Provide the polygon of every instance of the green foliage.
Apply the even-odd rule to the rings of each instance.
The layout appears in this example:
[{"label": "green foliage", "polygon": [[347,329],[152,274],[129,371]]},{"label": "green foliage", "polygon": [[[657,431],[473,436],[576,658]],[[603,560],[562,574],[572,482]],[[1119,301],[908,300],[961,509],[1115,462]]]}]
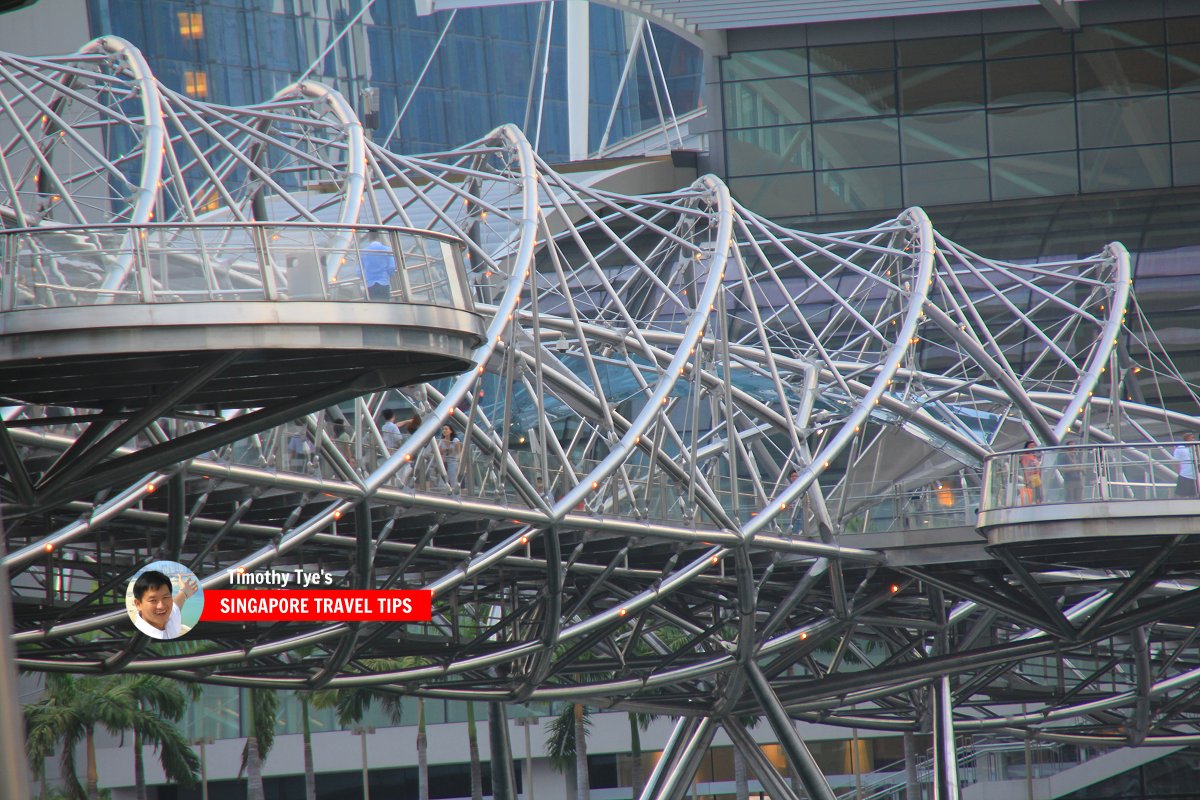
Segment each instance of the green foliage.
[{"label": "green foliage", "polygon": [[176,725],[188,705],[185,693],[177,682],[160,676],[134,674],[78,677],[62,674],[48,674],[45,680],[45,692],[37,702],[23,706],[26,728],[27,752],[35,778],[43,778],[46,758],[61,744],[62,771],[70,798],[80,798],[85,795],[76,773],[74,757],[76,746],[99,727],[117,736],[129,730],[138,730],[144,744],[157,747],[160,762],[168,778],[187,786],[195,785],[200,761]]},{"label": "green foliage", "polygon": [[[560,713],[549,723],[546,744],[546,754],[552,767],[560,773],[565,773],[570,769],[576,758],[575,704],[565,704]],[[582,707],[583,725],[585,731],[591,728],[591,711],[586,707]]]},{"label": "green foliage", "polygon": [[247,733],[247,742],[243,749],[239,776],[247,769],[249,754],[249,737],[255,737],[258,757],[260,763],[264,762],[273,747],[280,703],[278,691],[271,689],[253,688],[248,691],[250,711],[249,727]]},{"label": "green foliage", "polygon": [[[348,726],[360,722],[372,705],[378,704],[394,726],[401,722],[401,694],[378,686],[360,686],[335,689],[318,690],[312,694],[312,704],[314,708],[336,709],[339,725]],[[424,665],[427,661],[418,657],[406,657],[395,659],[364,659],[356,662],[360,667],[359,671],[365,674],[395,671]]]}]

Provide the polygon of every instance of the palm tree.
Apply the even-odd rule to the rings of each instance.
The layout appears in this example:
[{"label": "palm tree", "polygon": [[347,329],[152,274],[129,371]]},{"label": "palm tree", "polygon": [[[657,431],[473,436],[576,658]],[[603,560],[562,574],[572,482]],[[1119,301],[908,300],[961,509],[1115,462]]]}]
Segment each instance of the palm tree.
[{"label": "palm tree", "polygon": [[[345,727],[359,723],[372,705],[377,703],[393,725],[400,725],[402,709],[402,695],[379,687],[364,686],[330,690],[320,690],[313,693],[311,702],[314,707],[335,709],[339,724]],[[419,793],[422,798],[428,798],[428,775],[424,712],[424,704],[422,699],[419,703],[419,713],[417,739],[419,770]],[[363,659],[359,662],[368,672],[383,672],[409,668],[425,663],[423,659],[414,656],[396,659]]]},{"label": "palm tree", "polygon": [[590,712],[586,707],[579,704],[570,704],[565,706],[560,714],[550,722],[546,747],[546,751],[552,767],[561,772],[568,772],[574,769],[576,800],[588,800],[590,793],[590,779],[588,771],[586,742],[587,730],[591,726]]},{"label": "palm tree", "polygon": [[[135,746],[139,751],[142,744],[148,743],[158,748],[160,762],[168,779],[189,786],[196,784],[199,760],[175,724],[182,716],[186,706],[185,694],[176,683],[160,676],[134,675],[73,677],[69,675],[51,674],[46,677],[45,692],[41,700],[23,707],[26,723],[27,751],[35,777],[44,778],[45,760],[61,742],[62,748],[62,773],[66,781],[68,795],[74,800],[96,800],[99,796],[94,730],[99,726],[115,735],[131,729],[136,731]],[[86,761],[85,786],[80,784],[75,765],[75,750],[82,739]]]},{"label": "palm tree", "polygon": [[425,705],[424,698],[418,698],[417,754],[418,758],[418,800],[429,800],[428,745],[426,726]]},{"label": "palm tree", "polygon": [[300,703],[302,718],[303,746],[303,754],[305,774],[305,794],[306,800],[316,800],[315,781],[315,773],[313,759],[310,717],[310,701],[309,692],[296,692]]},{"label": "palm tree", "polygon": [[470,764],[471,800],[482,800],[482,771],[478,741],[477,729],[473,703],[467,700],[466,707],[466,718],[468,738],[468,748]]},{"label": "palm tree", "polygon": [[247,800],[264,800],[265,795],[261,768],[273,746],[279,706],[279,697],[276,690],[253,688],[247,692],[250,712],[247,716],[247,739],[243,750],[241,767],[238,776],[245,772],[248,784],[247,793]]},{"label": "palm tree", "polygon": [[631,780],[632,796],[635,798],[639,797],[644,787],[645,778],[640,733],[647,730],[657,715],[635,712],[628,712],[630,731]]}]

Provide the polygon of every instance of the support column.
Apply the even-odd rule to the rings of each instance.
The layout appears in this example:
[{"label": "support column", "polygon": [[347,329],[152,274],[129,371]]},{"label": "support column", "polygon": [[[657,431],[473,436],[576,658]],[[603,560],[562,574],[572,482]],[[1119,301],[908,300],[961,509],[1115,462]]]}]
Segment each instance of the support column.
[{"label": "support column", "polygon": [[805,790],[812,800],[837,800],[834,791],[816,763],[814,758],[791,724],[791,720],[757,664],[751,661],[745,667],[748,684],[764,712],[788,760],[798,775]]},{"label": "support column", "polygon": [[761,783],[773,800],[800,800],[795,793],[767,758],[749,732],[740,721],[734,718],[726,718],[722,724],[734,745],[746,760]]},{"label": "support column", "polygon": [[572,161],[586,159],[589,153],[590,93],[590,4],[581,0],[569,0],[566,4],[566,47],[569,154]]},{"label": "support column", "polygon": [[493,800],[517,800],[517,796],[510,739],[504,705],[497,702],[488,702],[488,719],[492,792]]},{"label": "support column", "polygon": [[639,800],[656,800],[662,796],[661,790],[673,768],[679,763],[693,737],[701,725],[702,719],[697,717],[680,717],[670,735],[659,760],[646,781]]},{"label": "support column", "polygon": [[6,551],[3,530],[0,523],[0,797],[22,798],[30,796],[26,780],[28,767],[25,757],[25,734],[17,684],[17,673],[15,665],[16,652],[12,642],[12,612],[8,570],[4,563],[4,556]]},{"label": "support column", "polygon": [[934,755],[933,800],[961,800],[952,712],[952,703],[949,676],[942,676],[933,687],[933,745]]},{"label": "support column", "polygon": [[659,793],[654,796],[653,800],[684,800],[693,779],[703,758],[709,750],[716,728],[714,720],[710,717],[703,717],[699,722],[694,733],[686,742],[682,748],[679,757],[666,773]]}]

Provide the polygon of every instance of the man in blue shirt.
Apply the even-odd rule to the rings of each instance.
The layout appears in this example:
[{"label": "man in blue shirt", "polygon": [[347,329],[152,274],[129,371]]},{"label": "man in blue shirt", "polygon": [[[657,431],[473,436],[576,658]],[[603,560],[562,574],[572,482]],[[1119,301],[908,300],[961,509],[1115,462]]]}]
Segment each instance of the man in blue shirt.
[{"label": "man in blue shirt", "polygon": [[381,239],[379,233],[373,231],[367,235],[367,245],[362,249],[360,260],[369,299],[386,301],[390,299],[390,281],[397,268],[391,249]]}]

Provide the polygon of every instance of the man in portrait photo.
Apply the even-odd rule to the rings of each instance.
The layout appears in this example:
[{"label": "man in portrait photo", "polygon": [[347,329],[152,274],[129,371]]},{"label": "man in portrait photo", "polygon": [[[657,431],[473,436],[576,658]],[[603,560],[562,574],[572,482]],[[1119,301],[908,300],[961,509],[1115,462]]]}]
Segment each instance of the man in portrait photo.
[{"label": "man in portrait photo", "polygon": [[133,587],[133,598],[136,614],[133,618],[134,625],[143,633],[155,639],[173,639],[185,633],[182,622],[181,607],[198,589],[197,581],[189,575],[183,576],[180,590],[173,594],[171,579],[163,573],[153,570],[145,570],[136,580]]}]

